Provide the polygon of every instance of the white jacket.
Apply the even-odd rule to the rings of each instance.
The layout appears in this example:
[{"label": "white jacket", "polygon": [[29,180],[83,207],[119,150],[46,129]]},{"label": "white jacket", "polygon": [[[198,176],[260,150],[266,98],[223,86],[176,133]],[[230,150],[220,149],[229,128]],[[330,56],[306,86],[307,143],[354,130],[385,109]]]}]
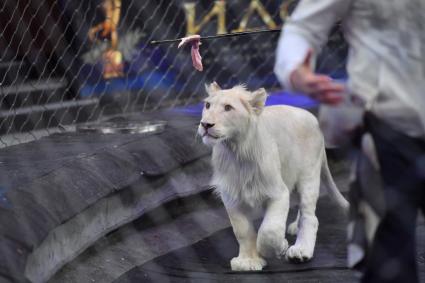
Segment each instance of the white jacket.
[{"label": "white jacket", "polygon": [[410,136],[425,137],[425,0],[301,0],[283,29],[278,45],[275,72],[279,80],[286,88],[291,89],[289,75],[303,60],[309,48],[314,49],[316,55],[326,41],[330,30],[337,21],[342,20],[343,31],[350,47],[347,70],[349,75],[348,86],[349,92],[362,98],[366,103],[366,108],[397,129]]}]

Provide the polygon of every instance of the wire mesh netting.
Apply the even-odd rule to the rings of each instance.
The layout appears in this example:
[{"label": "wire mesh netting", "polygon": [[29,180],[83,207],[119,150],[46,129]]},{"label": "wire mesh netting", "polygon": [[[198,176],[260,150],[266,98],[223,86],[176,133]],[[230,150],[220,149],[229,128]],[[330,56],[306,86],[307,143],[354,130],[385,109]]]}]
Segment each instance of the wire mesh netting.
[{"label": "wire mesh netting", "polygon": [[[31,140],[59,131],[72,131],[75,124],[99,119],[110,114],[137,111],[151,111],[183,105],[196,104],[204,95],[204,83],[216,81],[225,87],[244,82],[249,88],[264,87],[270,91],[279,89],[279,85],[273,73],[274,55],[279,33],[254,34],[249,36],[238,36],[202,42],[201,50],[204,66],[204,72],[197,72],[192,66],[189,49],[178,50],[176,44],[152,45],[148,43],[153,40],[180,38],[188,34],[211,35],[258,29],[279,29],[298,1],[251,0],[237,1],[172,1],[98,0],[94,1],[60,0],[4,0],[0,5],[0,146],[6,146]],[[334,30],[319,59],[318,70],[336,77],[344,77],[346,46],[338,25]]]},{"label": "wire mesh netting", "polygon": [[[270,259],[265,273],[234,273],[231,262],[239,247],[225,208],[213,190],[211,156],[211,149],[200,142],[195,133],[206,92],[204,85],[215,81],[225,89],[243,83],[251,90],[263,87],[272,95],[267,102],[281,104],[284,96],[300,100],[308,98],[283,90],[274,74],[275,53],[281,29],[300,0],[1,0],[0,5],[0,160],[0,253],[0,282],[167,282],[209,279],[204,281],[276,281],[333,281],[357,282],[358,274],[347,268],[346,220],[321,193],[317,212],[321,223],[317,240],[314,260],[298,266],[283,260]],[[316,71],[344,81],[347,76],[345,68],[348,47],[343,36],[341,24],[337,23],[331,30],[329,38],[317,58]],[[329,165],[340,190],[347,194],[351,162],[347,149],[328,149]],[[178,42],[155,44],[151,42],[179,38],[195,34],[210,36],[226,34],[231,36],[201,41],[200,51],[204,68],[200,73],[193,67],[190,46],[178,49]],[[290,218],[293,233],[296,229],[299,206],[291,200]],[[359,240],[366,246],[364,226],[360,225]],[[422,218],[417,235],[425,235],[425,226]],[[235,33],[266,30],[242,36]],[[418,255],[418,263],[425,262],[423,253]],[[290,245],[299,241],[288,235]],[[424,251],[424,242],[418,243],[419,251]],[[260,228],[260,219],[254,219],[256,228]],[[341,119],[332,119],[345,127]],[[328,123],[330,129],[340,129]]]}]

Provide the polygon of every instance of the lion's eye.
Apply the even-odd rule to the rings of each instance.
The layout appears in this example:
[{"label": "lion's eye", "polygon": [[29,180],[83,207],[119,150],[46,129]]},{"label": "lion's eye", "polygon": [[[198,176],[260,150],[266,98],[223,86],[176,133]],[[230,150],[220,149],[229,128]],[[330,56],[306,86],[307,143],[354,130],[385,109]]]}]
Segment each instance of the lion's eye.
[{"label": "lion's eye", "polygon": [[208,109],[210,108],[210,103],[208,102],[205,103],[205,108]]},{"label": "lion's eye", "polygon": [[224,108],[226,112],[227,110],[227,112],[232,110],[234,108],[230,105],[225,105]]}]

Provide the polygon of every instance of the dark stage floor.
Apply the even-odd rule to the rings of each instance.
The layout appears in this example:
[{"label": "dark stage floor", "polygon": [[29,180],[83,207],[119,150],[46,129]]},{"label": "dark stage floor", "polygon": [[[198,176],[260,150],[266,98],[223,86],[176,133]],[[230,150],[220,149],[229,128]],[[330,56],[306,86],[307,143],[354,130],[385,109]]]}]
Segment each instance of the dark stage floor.
[{"label": "dark stage floor", "polygon": [[[109,234],[62,269],[50,282],[223,282],[358,282],[359,274],[346,267],[346,246],[345,233],[346,221],[325,195],[320,198],[317,211],[320,224],[314,259],[308,263],[298,264],[289,263],[284,260],[269,260],[266,268],[260,272],[235,273],[230,270],[229,260],[237,254],[237,245],[225,212],[219,201],[207,191],[199,195],[174,201]],[[418,262],[420,269],[421,282],[425,280],[425,242],[418,240]],[[418,239],[425,239],[425,223],[421,219],[418,229]],[[335,177],[340,186],[344,188],[345,172],[339,172]],[[289,220],[295,218],[295,209],[292,207]],[[290,244],[294,242],[294,237],[288,236]]]}]

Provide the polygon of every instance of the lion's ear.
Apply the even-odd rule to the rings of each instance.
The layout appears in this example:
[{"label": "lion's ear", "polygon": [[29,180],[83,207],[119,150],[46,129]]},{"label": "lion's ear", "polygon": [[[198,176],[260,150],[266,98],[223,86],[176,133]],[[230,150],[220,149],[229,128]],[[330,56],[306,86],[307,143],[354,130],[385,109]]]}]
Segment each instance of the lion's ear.
[{"label": "lion's ear", "polygon": [[215,81],[209,85],[205,84],[205,88],[208,94],[208,95],[212,95],[211,94],[220,90],[221,90],[221,88]]},{"label": "lion's ear", "polygon": [[261,88],[251,93],[252,96],[249,102],[255,113],[259,115],[262,111],[264,108],[267,97],[267,93],[265,89],[263,88]]}]

